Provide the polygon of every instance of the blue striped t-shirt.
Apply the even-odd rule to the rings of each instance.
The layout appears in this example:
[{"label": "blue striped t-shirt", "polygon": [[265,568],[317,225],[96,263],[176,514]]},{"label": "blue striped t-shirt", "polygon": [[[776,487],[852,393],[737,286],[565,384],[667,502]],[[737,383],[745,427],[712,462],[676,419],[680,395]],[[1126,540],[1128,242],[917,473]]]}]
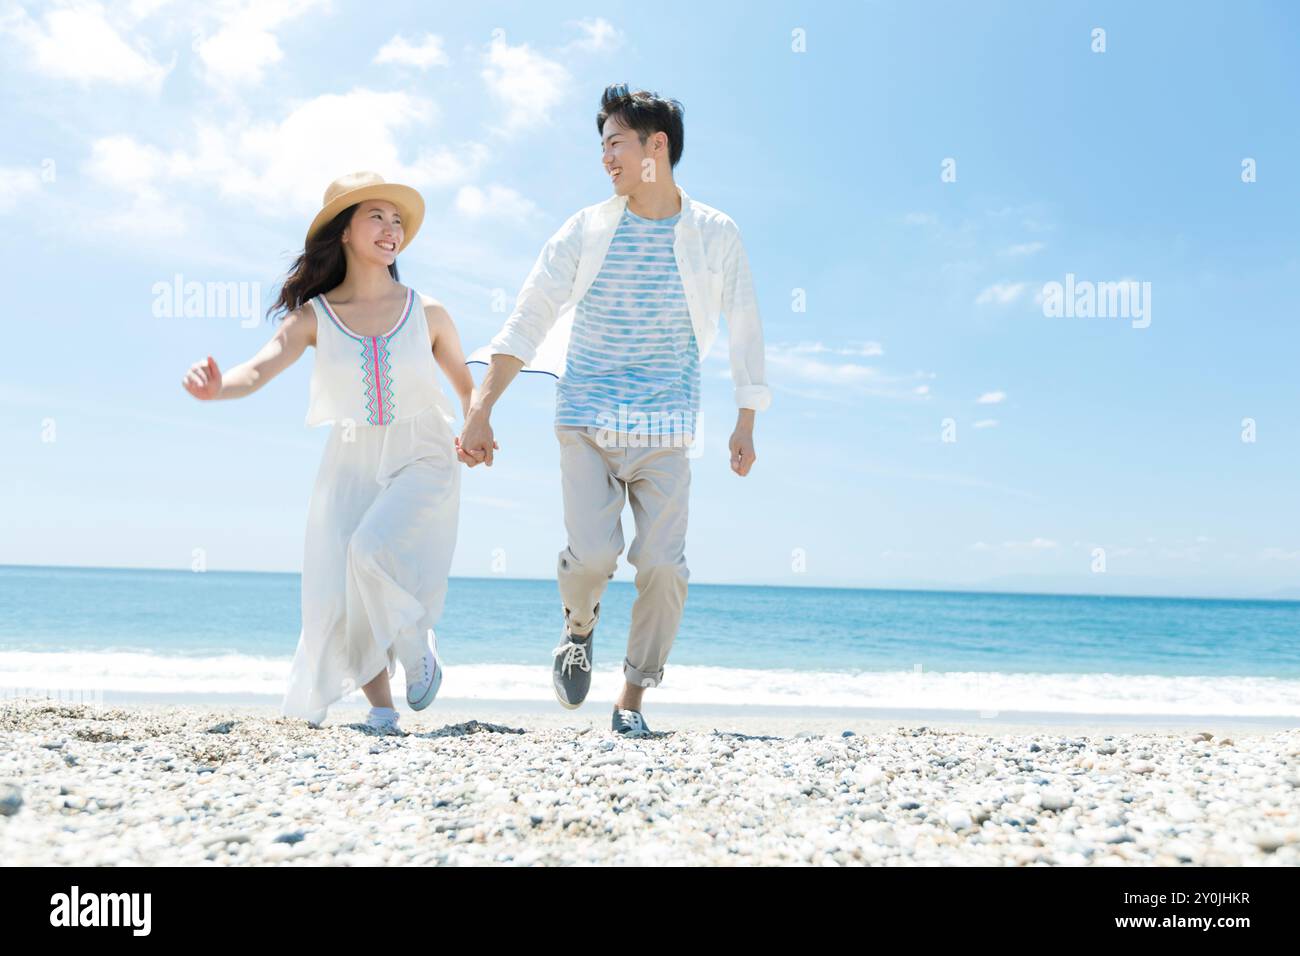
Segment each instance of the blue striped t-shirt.
[{"label": "blue striped t-shirt", "polygon": [[674,228],[681,214],[662,220],[645,219],[626,209],[615,232],[599,274],[576,308],[564,375],[557,384],[556,425],[596,426],[656,436],[694,434],[699,407],[700,371],[698,349],[673,248]]}]

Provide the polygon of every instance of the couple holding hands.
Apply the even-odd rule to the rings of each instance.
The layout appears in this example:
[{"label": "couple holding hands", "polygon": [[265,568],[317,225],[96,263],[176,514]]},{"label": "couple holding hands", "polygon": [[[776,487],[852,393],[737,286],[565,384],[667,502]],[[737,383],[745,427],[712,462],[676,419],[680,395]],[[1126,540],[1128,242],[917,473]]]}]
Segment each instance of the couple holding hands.
[{"label": "couple holding hands", "polygon": [[[402,663],[408,706],[420,711],[435,698],[443,676],[434,629],[443,608],[458,525],[461,466],[493,465],[492,409],[520,370],[556,377],[556,417],[567,544],[556,562],[564,630],[552,654],[552,684],[560,705],[573,710],[588,696],[601,597],[624,549],[621,512],[630,499],[637,531],[626,556],[636,570],[636,593],[623,665],[624,685],[612,712],[611,729],[633,737],[651,733],[642,714],[643,689],[659,685],[684,609],[689,573],[684,554],[691,462],[699,412],[701,368],[725,313],[738,418],[729,442],[732,471],[744,477],[754,463],[754,413],[769,407],[761,324],[745,251],[736,224],[722,212],[691,199],[672,178],[683,149],[682,104],[646,91],[611,85],[602,96],[596,123],[614,196],[572,214],[542,249],[503,328],[467,360],[451,317],[438,301],[399,284],[396,258],[420,229],[425,204],[417,191],[365,172],[332,182],[271,312],[284,317],[276,335],[250,360],[221,373],[212,357],[192,365],[182,385],[199,400],[230,399],[251,394],[315,346],[307,424],[332,426],[309,506],[302,579],[302,628],[281,713],[320,724],[328,707],[360,686],[372,706],[366,723],[378,732],[400,732],[389,681]],[[465,428],[456,436],[454,412],[436,377],[435,362],[460,399]],[[477,390],[467,367],[471,362],[489,365]]]}]

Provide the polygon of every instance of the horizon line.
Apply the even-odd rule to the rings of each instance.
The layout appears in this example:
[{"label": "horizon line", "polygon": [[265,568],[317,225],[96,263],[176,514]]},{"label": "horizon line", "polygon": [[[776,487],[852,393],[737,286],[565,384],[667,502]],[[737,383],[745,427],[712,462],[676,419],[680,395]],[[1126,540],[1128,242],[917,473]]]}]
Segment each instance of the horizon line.
[{"label": "horizon line", "polygon": [[[1193,601],[1245,601],[1265,603],[1298,603],[1300,597],[1258,597],[1113,593],[1043,591],[1014,591],[968,587],[919,587],[817,584],[783,584],[691,581],[691,587],[722,587],[783,588],[794,590],[835,590],[945,594],[1028,597],[1113,598],[1144,600]],[[69,565],[29,564],[12,564],[0,562],[0,569],[9,568],[70,570],[146,571],[199,574],[211,573],[236,574],[301,575],[301,571],[281,571],[246,569],[206,569],[200,572],[178,567]],[[521,577],[497,575],[449,575],[449,580],[481,580],[543,582],[555,582],[555,577]],[[621,584],[633,584],[629,581],[615,581]]]}]

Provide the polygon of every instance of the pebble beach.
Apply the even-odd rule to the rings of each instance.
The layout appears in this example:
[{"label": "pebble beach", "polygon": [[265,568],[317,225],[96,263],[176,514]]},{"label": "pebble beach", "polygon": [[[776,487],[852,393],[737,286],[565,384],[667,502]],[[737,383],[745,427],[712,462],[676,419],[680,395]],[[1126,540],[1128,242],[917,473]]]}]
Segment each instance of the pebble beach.
[{"label": "pebble beach", "polygon": [[13,699],[0,704],[0,865],[856,865],[1289,866],[1300,864],[1300,729],[1232,730],[1031,727],[803,718],[646,715],[654,736],[627,740],[608,730],[608,709],[593,702],[579,714],[499,714],[463,703],[402,715],[403,734],[377,735],[359,723],[363,711],[338,711],[320,729],[276,716],[269,708],[186,705],[104,706]]}]

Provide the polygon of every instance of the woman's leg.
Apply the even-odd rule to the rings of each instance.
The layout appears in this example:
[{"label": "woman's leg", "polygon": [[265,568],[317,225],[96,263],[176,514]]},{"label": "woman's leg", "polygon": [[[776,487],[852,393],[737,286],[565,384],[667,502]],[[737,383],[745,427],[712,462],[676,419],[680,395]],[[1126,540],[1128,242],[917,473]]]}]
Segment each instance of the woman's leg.
[{"label": "woman's leg", "polygon": [[387,669],[382,669],[376,677],[362,687],[364,693],[372,707],[394,708],[391,693],[391,686]]},{"label": "woman's leg", "polygon": [[391,706],[390,681],[399,662],[406,668],[417,665],[427,644],[426,632],[442,609],[456,532],[459,474],[448,453],[446,468],[415,461],[392,477],[367,510],[349,540],[347,550],[347,576],[349,595],[346,624],[351,645],[364,651],[361,672],[376,674],[363,688],[373,706]]}]

